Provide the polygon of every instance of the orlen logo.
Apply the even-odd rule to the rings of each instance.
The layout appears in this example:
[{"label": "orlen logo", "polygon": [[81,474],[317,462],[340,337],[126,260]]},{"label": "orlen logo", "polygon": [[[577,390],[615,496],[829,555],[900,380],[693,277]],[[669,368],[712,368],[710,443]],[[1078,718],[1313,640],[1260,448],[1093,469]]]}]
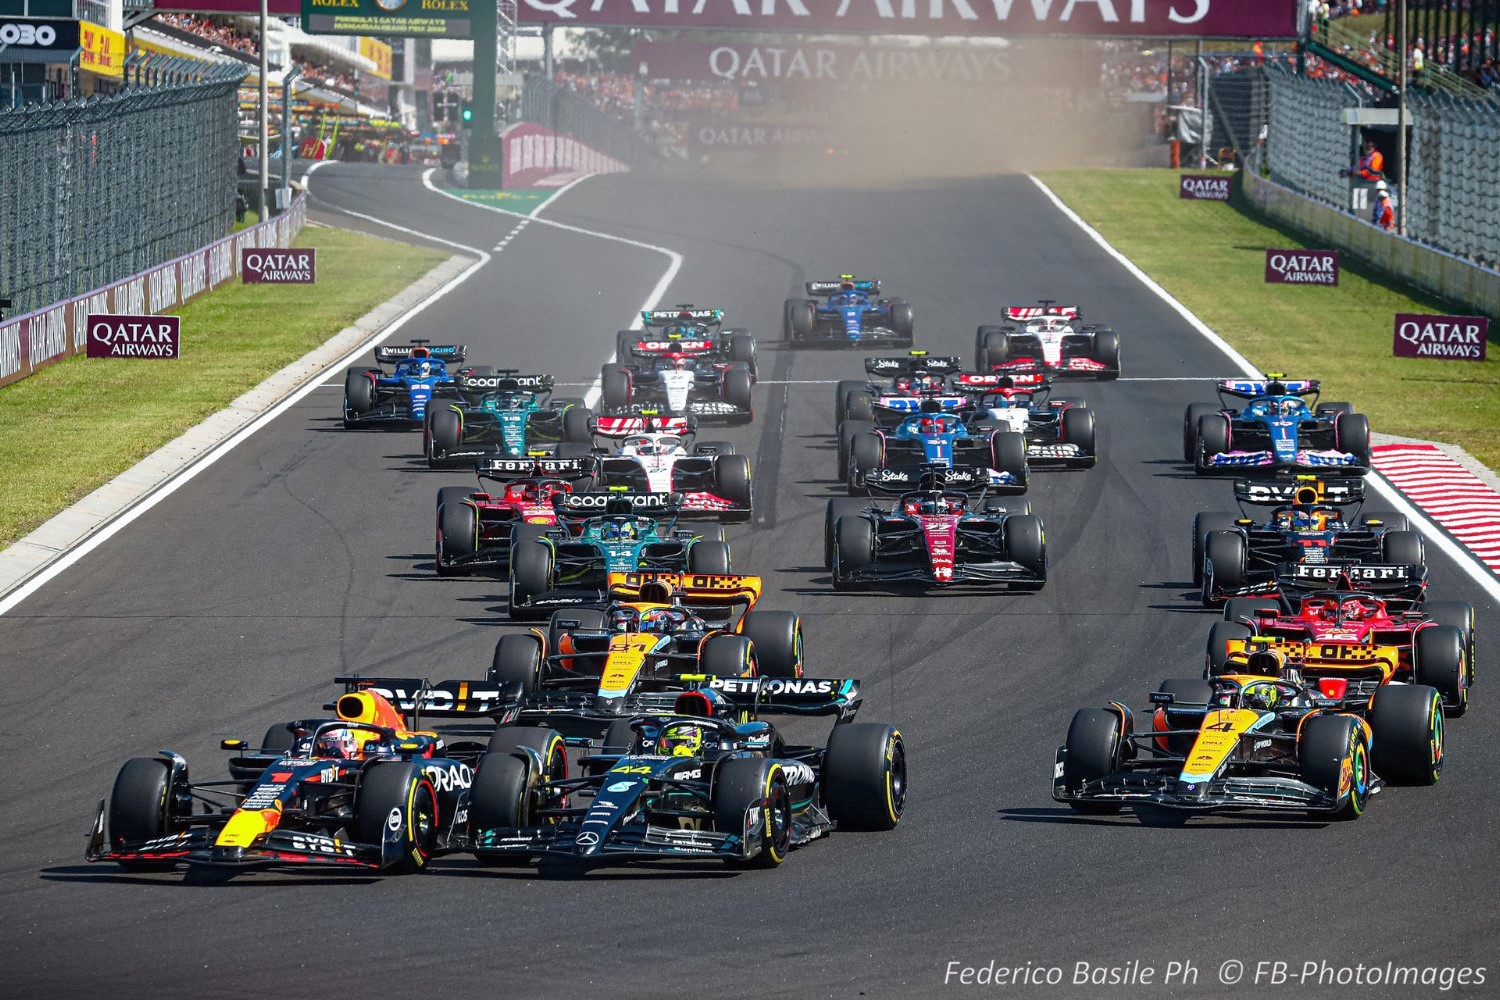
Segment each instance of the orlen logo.
[{"label": "orlen logo", "polygon": [[9,45],[50,47],[57,42],[56,30],[50,25],[36,25],[24,23],[0,24],[0,42]]}]

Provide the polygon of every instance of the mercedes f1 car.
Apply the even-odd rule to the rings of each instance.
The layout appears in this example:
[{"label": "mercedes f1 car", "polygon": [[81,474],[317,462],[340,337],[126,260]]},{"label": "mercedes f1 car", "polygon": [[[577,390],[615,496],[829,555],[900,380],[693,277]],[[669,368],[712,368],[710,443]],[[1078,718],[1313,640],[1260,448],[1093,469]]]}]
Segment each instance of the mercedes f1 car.
[{"label": "mercedes f1 car", "polygon": [[1208,679],[1166,679],[1151,696],[1153,710],[1150,731],[1135,732],[1133,713],[1121,703],[1076,712],[1055,758],[1052,797],[1083,813],[1109,813],[1130,806],[1140,815],[1162,810],[1184,819],[1190,814],[1233,810],[1296,811],[1337,820],[1355,820],[1386,781],[1430,785],[1438,779],[1443,761],[1443,711],[1438,691],[1423,685],[1387,686],[1364,700],[1347,699],[1338,682],[1307,683],[1277,652],[1262,651],[1249,658],[1236,671]]},{"label": "mercedes f1 car", "polygon": [[1338,581],[1344,568],[1358,568],[1351,577],[1365,588],[1419,600],[1428,579],[1422,535],[1408,529],[1405,517],[1393,513],[1363,518],[1357,516],[1365,496],[1360,479],[1327,483],[1311,476],[1299,476],[1295,483],[1235,481],[1234,498],[1242,505],[1271,506],[1269,516],[1260,519],[1221,511],[1195,514],[1192,541],[1194,584],[1201,586],[1204,607],[1213,606],[1233,597],[1274,594],[1286,588],[1300,589]]},{"label": "mercedes f1 car", "polygon": [[715,517],[727,523],[748,521],[753,511],[753,489],[748,458],[737,454],[731,443],[719,441],[698,441],[693,418],[665,417],[648,410],[635,417],[597,417],[592,425],[596,438],[617,442],[613,448],[594,448],[594,473],[601,487],[622,487],[635,491],[682,493],[678,516]]},{"label": "mercedes f1 car", "polygon": [[[1229,379],[1218,381],[1220,404],[1190,404],[1184,415],[1184,453],[1199,475],[1257,470],[1272,472],[1314,472],[1334,470],[1354,475],[1368,474],[1371,464],[1369,420],[1346,403],[1318,403],[1319,380],[1288,380],[1278,373],[1270,373],[1265,380]],[[1237,411],[1227,406],[1226,397],[1248,400],[1247,405]]]},{"label": "mercedes f1 car", "polygon": [[508,369],[480,375],[459,375],[453,384],[460,401],[446,406],[432,406],[424,419],[424,453],[429,467],[473,466],[477,462],[496,456],[524,457],[543,449],[552,453],[559,443],[566,442],[586,446],[591,442],[590,423],[592,415],[581,399],[551,398],[554,382],[552,375],[523,375]]},{"label": "mercedes f1 car", "polygon": [[415,340],[409,345],[376,347],[374,354],[376,366],[394,365],[389,373],[382,367],[355,367],[346,369],[343,402],[343,424],[345,428],[372,426],[414,427],[423,425],[429,405],[435,398],[454,398],[457,394],[457,378],[463,374],[485,377],[491,370],[487,368],[472,368],[449,372],[447,365],[463,363],[466,347],[456,345],[430,345],[426,340]]},{"label": "mercedes f1 car", "polygon": [[[538,456],[525,458],[496,458],[481,462],[475,467],[481,490],[465,487],[443,487],[438,490],[436,504],[436,538],[434,563],[438,576],[466,575],[481,569],[506,567],[513,543],[538,537],[560,522],[552,498],[572,491],[579,482],[591,479],[591,462],[585,459],[561,459]],[[494,482],[500,490],[485,489],[486,482]]]},{"label": "mercedes f1 car", "polygon": [[1050,300],[1042,300],[1039,306],[1007,307],[1001,325],[980,325],[976,332],[976,367],[980,373],[1021,373],[1041,371],[1055,378],[1117,379],[1120,374],[1120,341],[1117,333],[1108,327],[1082,323],[1080,311],[1074,307],[1058,307]]},{"label": "mercedes f1 car", "polygon": [[849,440],[846,482],[850,495],[861,495],[873,488],[893,489],[895,483],[910,482],[919,469],[934,465],[966,466],[987,469],[986,486],[995,493],[1024,493],[1030,475],[1024,435],[991,425],[970,430],[960,416],[930,408],[906,418],[889,431],[874,427],[857,430]]},{"label": "mercedes f1 car", "polygon": [[880,298],[881,284],[879,280],[860,280],[851,275],[843,275],[836,281],[816,281],[805,283],[807,299],[786,299],[784,306],[784,338],[792,345],[822,344],[852,346],[879,342],[908,347],[913,343],[914,327],[912,307],[905,300]]},{"label": "mercedes f1 car", "polygon": [[651,358],[660,356],[664,351],[674,350],[713,362],[739,363],[749,367],[752,380],[758,376],[757,348],[754,337],[748,330],[740,328],[722,329],[724,313],[721,309],[682,304],[671,308],[642,311],[643,330],[624,330],[617,333],[616,362],[623,365],[629,364],[637,357]]}]

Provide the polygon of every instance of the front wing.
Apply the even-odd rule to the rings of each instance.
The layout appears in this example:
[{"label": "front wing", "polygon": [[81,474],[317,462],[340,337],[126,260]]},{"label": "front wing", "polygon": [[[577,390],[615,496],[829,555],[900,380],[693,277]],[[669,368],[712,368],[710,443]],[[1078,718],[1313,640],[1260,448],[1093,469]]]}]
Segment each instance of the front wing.
[{"label": "front wing", "polygon": [[[1218,811],[1259,810],[1331,813],[1338,811],[1342,801],[1309,784],[1287,776],[1246,776],[1215,778],[1207,782],[1184,785],[1175,774],[1149,771],[1122,771],[1084,784],[1078,789],[1067,789],[1063,776],[1067,747],[1059,747],[1055,758],[1052,797],[1059,802],[1089,802],[1147,806],[1179,811],[1205,813]],[[1376,778],[1371,785],[1371,794],[1380,790],[1381,784]]]}]

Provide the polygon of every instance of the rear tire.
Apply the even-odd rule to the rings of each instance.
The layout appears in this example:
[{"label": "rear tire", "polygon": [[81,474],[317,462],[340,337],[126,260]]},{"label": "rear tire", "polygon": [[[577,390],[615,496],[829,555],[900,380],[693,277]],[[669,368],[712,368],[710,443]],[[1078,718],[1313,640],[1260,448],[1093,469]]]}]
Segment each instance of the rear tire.
[{"label": "rear tire", "polygon": [[730,678],[750,676],[756,659],[752,641],[744,636],[719,633],[710,636],[704,641],[698,660],[698,672],[709,676]]},{"label": "rear tire", "polygon": [[1228,622],[1239,622],[1242,617],[1256,618],[1255,611],[1262,609],[1266,609],[1273,613],[1279,613],[1281,609],[1276,598],[1272,597],[1261,598],[1255,597],[1238,597],[1227,600],[1224,606],[1223,621]]},{"label": "rear tire", "polygon": [[1465,660],[1465,636],[1459,628],[1447,625],[1432,625],[1417,630],[1413,647],[1413,683],[1434,687],[1442,697],[1445,715],[1449,718],[1460,718],[1468,709],[1468,693]]},{"label": "rear tire", "polygon": [[743,331],[729,334],[729,356],[730,360],[743,363],[748,367],[753,381],[757,378],[757,351],[755,339],[750,333]]},{"label": "rear tire", "polygon": [[689,573],[722,575],[730,573],[730,551],[727,543],[720,541],[697,541],[687,551],[687,569]]},{"label": "rear tire", "polygon": [[1250,639],[1252,632],[1248,627],[1238,622],[1222,622],[1216,622],[1211,626],[1207,642],[1205,676],[1212,677],[1234,672],[1240,667],[1230,662],[1227,646],[1230,641]]},{"label": "rear tire", "polygon": [[1418,532],[1406,530],[1404,531],[1389,531],[1382,537],[1382,560],[1388,564],[1425,566],[1425,547],[1422,537]]},{"label": "rear tire", "polygon": [[580,405],[574,405],[567,408],[563,414],[562,426],[563,430],[562,438],[564,442],[587,445],[592,443],[592,435],[590,429],[591,412],[585,407]]},{"label": "rear tire", "polygon": [[900,822],[904,809],[906,790],[906,765],[904,741],[898,729],[878,723],[845,723],[834,727],[828,741],[823,763],[823,794],[831,817],[844,829],[879,831],[894,829]]},{"label": "rear tire", "polygon": [[1008,340],[1003,329],[999,327],[988,326],[979,328],[978,337],[979,345],[976,355],[976,367],[982,373],[989,373],[994,367],[1007,361],[1009,357]]},{"label": "rear tire", "polygon": [[550,546],[540,542],[530,542],[523,544],[512,544],[509,575],[510,589],[508,600],[509,613],[512,620],[526,620],[536,617],[545,617],[545,613],[539,613],[523,606],[528,602],[552,587],[553,565],[553,554]]},{"label": "rear tire", "polygon": [[837,383],[835,392],[834,423],[836,428],[845,418],[848,397],[856,391],[869,392],[869,383],[863,380],[841,380]]},{"label": "rear tire", "polygon": [[843,417],[847,420],[874,421],[873,396],[866,390],[856,390],[847,396]]},{"label": "rear tire", "polygon": [[622,368],[606,365],[601,370],[601,400],[605,411],[621,410],[629,406],[632,397],[632,393],[629,374]]}]

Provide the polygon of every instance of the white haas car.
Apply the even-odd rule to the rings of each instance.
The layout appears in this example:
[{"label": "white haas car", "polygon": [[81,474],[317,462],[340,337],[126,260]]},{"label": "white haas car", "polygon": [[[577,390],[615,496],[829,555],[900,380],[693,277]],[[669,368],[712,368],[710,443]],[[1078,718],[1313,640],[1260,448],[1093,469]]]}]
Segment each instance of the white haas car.
[{"label": "white haas car", "polygon": [[752,514],[753,492],[748,457],[737,454],[729,442],[696,440],[696,422],[690,417],[662,416],[648,412],[637,416],[601,416],[592,421],[593,435],[612,444],[594,449],[597,485],[604,488],[623,487],[632,491],[682,494],[678,515],[714,517],[725,522],[747,522]]},{"label": "white haas car", "polygon": [[1039,306],[1007,307],[1002,325],[981,325],[976,332],[976,368],[983,373],[1012,373],[1039,371],[1056,378],[1117,379],[1120,373],[1120,346],[1118,334],[1106,327],[1083,323],[1078,308],[1057,306],[1050,300],[1042,300]]}]

